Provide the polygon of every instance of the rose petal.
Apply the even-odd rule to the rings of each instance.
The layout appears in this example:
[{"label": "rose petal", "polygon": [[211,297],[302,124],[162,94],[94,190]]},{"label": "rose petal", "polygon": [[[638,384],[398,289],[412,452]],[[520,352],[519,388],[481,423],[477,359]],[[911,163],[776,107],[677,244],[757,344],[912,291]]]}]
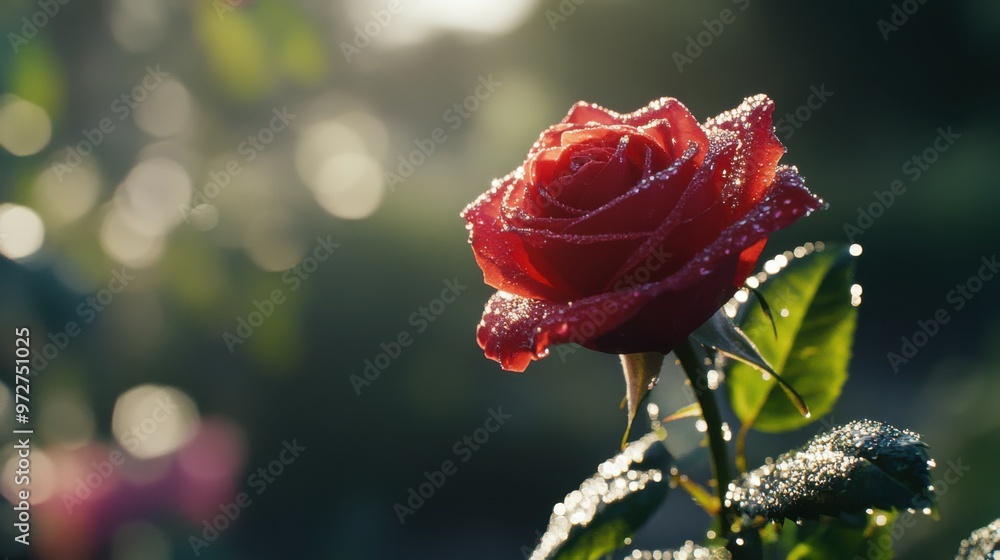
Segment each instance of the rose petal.
[{"label": "rose petal", "polygon": [[508,223],[505,230],[517,235],[522,243],[521,247],[527,258],[547,280],[562,287],[561,296],[546,298],[555,301],[569,301],[585,294],[591,294],[601,289],[606,281],[609,270],[615,270],[627,255],[631,254],[642,241],[649,236],[650,232],[642,231],[582,235],[544,229],[522,228]]},{"label": "rose petal", "polygon": [[[670,262],[679,264],[662,263],[654,280],[667,276],[692,257],[699,248],[707,246],[718,232],[725,227],[717,212],[699,221],[700,229],[689,227],[690,222],[701,218],[719,202],[720,194],[715,182],[716,168],[714,161],[734,147],[724,144],[709,145],[710,154],[705,157],[705,162],[687,183],[668,214],[644,242],[630,255],[610,278],[605,290],[609,289],[647,260],[652,255],[671,254]],[[683,228],[683,233],[676,233]]]},{"label": "rose petal", "polygon": [[641,180],[644,174],[643,168],[633,162],[629,156],[630,146],[633,142],[631,136],[625,135],[619,138],[615,152],[596,176],[592,180],[582,184],[573,184],[571,188],[575,201],[571,204],[575,207],[590,210],[598,208],[610,201]]},{"label": "rose petal", "polygon": [[[707,144],[707,136],[699,123],[682,103],[672,98],[662,98],[640,110],[625,116],[624,123],[635,126],[639,126],[649,134],[659,134],[664,136],[664,144],[668,138],[671,146],[670,151],[674,157],[678,157],[692,142],[703,146]],[[664,129],[662,125],[663,121],[669,124],[669,129]]]},{"label": "rose petal", "polygon": [[666,168],[639,182],[626,192],[593,211],[573,220],[564,231],[568,233],[591,234],[595,232],[620,229],[623,222],[637,229],[651,231],[658,227],[676,204],[697,169],[693,163],[698,150],[698,145],[692,145],[685,153]]},{"label": "rose petal", "polygon": [[504,370],[522,372],[532,360],[538,359],[535,349],[535,334],[545,337],[544,333],[535,333],[536,326],[558,305],[539,300],[525,298],[503,292],[497,292],[487,302],[482,320],[477,328],[477,341],[487,357],[500,363]]},{"label": "rose petal", "polygon": [[723,113],[706,122],[704,127],[712,141],[732,142],[731,137],[723,138],[716,135],[716,131],[725,131],[736,134],[736,141],[739,147],[727,167],[727,179],[723,187],[724,202],[734,217],[742,216],[765,195],[774,178],[775,167],[786,150],[775,135],[772,123],[774,104],[767,96],[761,94],[746,99],[737,108]]},{"label": "rose petal", "polygon": [[595,123],[606,125],[614,124],[622,122],[621,116],[616,113],[596,104],[581,101],[573,105],[566,116],[560,123],[583,124]]},{"label": "rose petal", "polygon": [[515,173],[494,182],[493,187],[464,209],[461,215],[467,222],[469,238],[476,260],[483,272],[485,283],[496,288],[527,297],[561,299],[567,287],[557,285],[537,269],[527,256],[522,239],[517,233],[506,229],[501,213],[502,197],[516,179]]},{"label": "rose petal", "polygon": [[[691,142],[706,144],[706,136],[698,122],[681,102],[674,98],[664,97],[653,101],[646,106],[631,113],[621,114],[592,103],[580,102],[573,106],[560,124],[574,124],[581,125],[593,123],[604,125],[623,124],[639,127],[643,127],[654,123],[652,134],[663,135],[664,147],[673,144],[675,157],[685,150]],[[663,125],[655,121],[664,121],[669,127],[669,132],[659,127]]]}]

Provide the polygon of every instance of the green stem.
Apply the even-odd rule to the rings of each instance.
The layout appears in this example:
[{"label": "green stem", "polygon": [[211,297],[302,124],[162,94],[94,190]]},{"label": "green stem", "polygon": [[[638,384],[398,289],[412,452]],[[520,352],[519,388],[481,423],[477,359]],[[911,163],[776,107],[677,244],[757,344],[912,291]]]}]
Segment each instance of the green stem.
[{"label": "green stem", "polygon": [[716,481],[716,488],[719,501],[719,519],[723,538],[728,538],[731,533],[732,521],[731,508],[726,507],[726,493],[731,477],[727,449],[723,434],[721,413],[712,391],[709,389],[705,369],[689,339],[673,350],[691,384],[702,412],[702,416],[706,423],[710,450],[712,457],[713,475]]}]

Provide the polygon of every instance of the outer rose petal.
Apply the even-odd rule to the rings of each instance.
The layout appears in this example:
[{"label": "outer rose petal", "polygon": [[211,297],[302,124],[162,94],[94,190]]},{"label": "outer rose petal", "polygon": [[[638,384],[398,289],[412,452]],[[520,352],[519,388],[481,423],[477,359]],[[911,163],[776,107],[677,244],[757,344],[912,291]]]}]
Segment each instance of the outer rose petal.
[{"label": "outer rose petal", "polygon": [[704,128],[712,138],[718,130],[735,133],[740,146],[727,166],[730,180],[723,183],[723,195],[728,207],[735,209],[733,216],[740,217],[760,200],[766,193],[774,178],[775,168],[785,149],[774,133],[772,123],[773,101],[763,94],[745,99],[737,108],[721,114],[706,122]]},{"label": "outer rose petal", "polygon": [[[477,340],[487,356],[499,362],[504,369],[522,372],[531,361],[547,355],[549,345],[574,342],[599,351],[611,353],[629,353],[651,351],[668,352],[711,316],[733,293],[746,276],[750,259],[756,260],[768,235],[820,207],[823,203],[809,192],[793,168],[780,168],[771,192],[741,220],[728,228],[710,245],[677,272],[657,282],[639,286],[631,290],[609,292],[563,304],[498,293],[488,303],[477,333]],[[703,294],[718,294],[713,300]]]},{"label": "outer rose petal", "polygon": [[619,114],[596,104],[580,101],[571,107],[571,109],[560,123],[566,123],[583,125],[593,122],[604,125],[617,124],[623,122]]},{"label": "outer rose petal", "polygon": [[468,221],[469,240],[478,264],[483,271],[485,283],[498,289],[533,298],[559,298],[563,287],[556,286],[531,263],[525,251],[522,238],[515,232],[504,229],[503,219],[500,214],[503,195],[515,178],[513,174],[493,183],[493,187],[464,209],[461,216]]}]

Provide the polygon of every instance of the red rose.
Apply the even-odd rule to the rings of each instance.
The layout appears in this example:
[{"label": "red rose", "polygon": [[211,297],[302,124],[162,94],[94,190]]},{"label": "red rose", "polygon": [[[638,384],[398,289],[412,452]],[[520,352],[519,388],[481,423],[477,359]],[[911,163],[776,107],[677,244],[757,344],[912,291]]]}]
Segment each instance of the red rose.
[{"label": "red rose", "polygon": [[500,180],[463,211],[475,256],[488,284],[500,290],[488,301],[477,338],[486,355],[508,370],[523,371],[530,361],[546,356],[550,345],[573,342],[606,353],[669,352],[720,308],[752,272],[768,236],[821,206],[822,202],[807,190],[794,167],[776,166],[785,149],[774,134],[772,124],[773,102],[762,94],[700,125],[679,101],[665,97],[631,114],[623,115],[580,101],[561,122],[544,131],[519,169]]}]

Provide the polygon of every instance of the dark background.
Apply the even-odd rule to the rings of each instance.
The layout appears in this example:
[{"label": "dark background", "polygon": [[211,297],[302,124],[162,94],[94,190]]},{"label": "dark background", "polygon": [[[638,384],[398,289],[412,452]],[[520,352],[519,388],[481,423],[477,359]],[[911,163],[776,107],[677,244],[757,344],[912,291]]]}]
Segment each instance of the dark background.
[{"label": "dark background", "polygon": [[[775,121],[807,104],[814,86],[834,94],[783,135],[787,156],[830,207],[773,237],[767,252],[779,252],[809,240],[849,242],[845,229],[898,178],[907,188],[855,241],[865,246],[857,274],[864,290],[850,379],[832,416],[792,434],[750,436],[751,465],[802,442],[829,424],[870,417],[919,431],[931,445],[940,476],[959,463],[967,472],[941,492],[940,521],[922,518],[897,543],[900,558],[949,558],[964,535],[1000,516],[996,476],[1000,381],[1000,281],[989,282],[961,311],[945,300],[950,290],[969,279],[998,248],[996,68],[1000,62],[1000,6],[988,0],[895,2],[913,13],[885,38],[878,21],[893,18],[892,2],[513,1],[411,1],[347,61],[343,46],[388,3],[377,0],[279,2],[186,0],[70,1],[15,52],[10,37],[41,9],[35,2],[15,0],[1,6],[0,96],[0,162],[0,201],[30,208],[45,225],[41,248],[23,257],[10,247],[31,246],[38,234],[7,220],[0,269],[0,359],[12,364],[15,326],[29,325],[36,350],[75,320],[82,329],[32,380],[33,466],[32,555],[42,558],[193,558],[188,538],[242,491],[254,500],[199,556],[203,558],[519,558],[546,526],[552,506],[615,451],[625,420],[618,406],[624,387],[616,357],[581,350],[533,363],[523,375],[503,372],[476,347],[474,330],[489,294],[469,249],[459,211],[498,177],[517,167],[539,132],[582,98],[626,113],[660,96],[678,97],[702,121],[761,91],[776,100]],[[132,425],[154,415],[155,401],[117,399],[144,383],[190,404],[155,425],[153,459],[128,458],[71,514],[63,499],[117,447],[111,418]],[[642,547],[669,547],[701,536],[710,519],[678,490],[635,540]],[[684,471],[703,481],[709,471],[689,420],[670,427],[668,442]],[[917,355],[894,371],[886,356],[943,306],[951,318]],[[57,180],[51,167],[106,116],[116,124],[81,167]],[[449,459],[458,471],[401,526],[393,507]],[[188,223],[176,209],[233,159],[243,170]],[[392,192],[381,177],[440,126],[447,139]],[[231,354],[223,337],[277,288],[287,299]],[[414,339],[359,396],[350,381],[404,330]],[[171,75],[120,121],[112,103],[158,65]],[[88,324],[76,307],[99,292],[123,265],[136,277]],[[250,162],[238,147],[284,107],[297,116]],[[499,407],[512,417],[472,455],[457,455],[453,447]],[[468,287],[421,333],[410,319],[453,279]],[[282,276],[327,237],[340,246],[294,289]],[[305,449],[259,494],[251,476],[294,440]],[[961,136],[916,180],[905,164],[932,146],[941,126]],[[689,402],[678,371],[669,366],[652,398],[665,412]],[[445,112],[474,93],[481,77],[501,83],[453,130]],[[2,509],[0,553],[19,556],[9,507]],[[0,403],[0,434],[13,429],[10,373]],[[12,444],[3,444],[1,489],[12,498]],[[706,47],[679,69],[674,58],[701,34]],[[736,16],[709,44],[707,30],[726,8]],[[49,126],[52,138],[26,155],[12,155]]]}]

